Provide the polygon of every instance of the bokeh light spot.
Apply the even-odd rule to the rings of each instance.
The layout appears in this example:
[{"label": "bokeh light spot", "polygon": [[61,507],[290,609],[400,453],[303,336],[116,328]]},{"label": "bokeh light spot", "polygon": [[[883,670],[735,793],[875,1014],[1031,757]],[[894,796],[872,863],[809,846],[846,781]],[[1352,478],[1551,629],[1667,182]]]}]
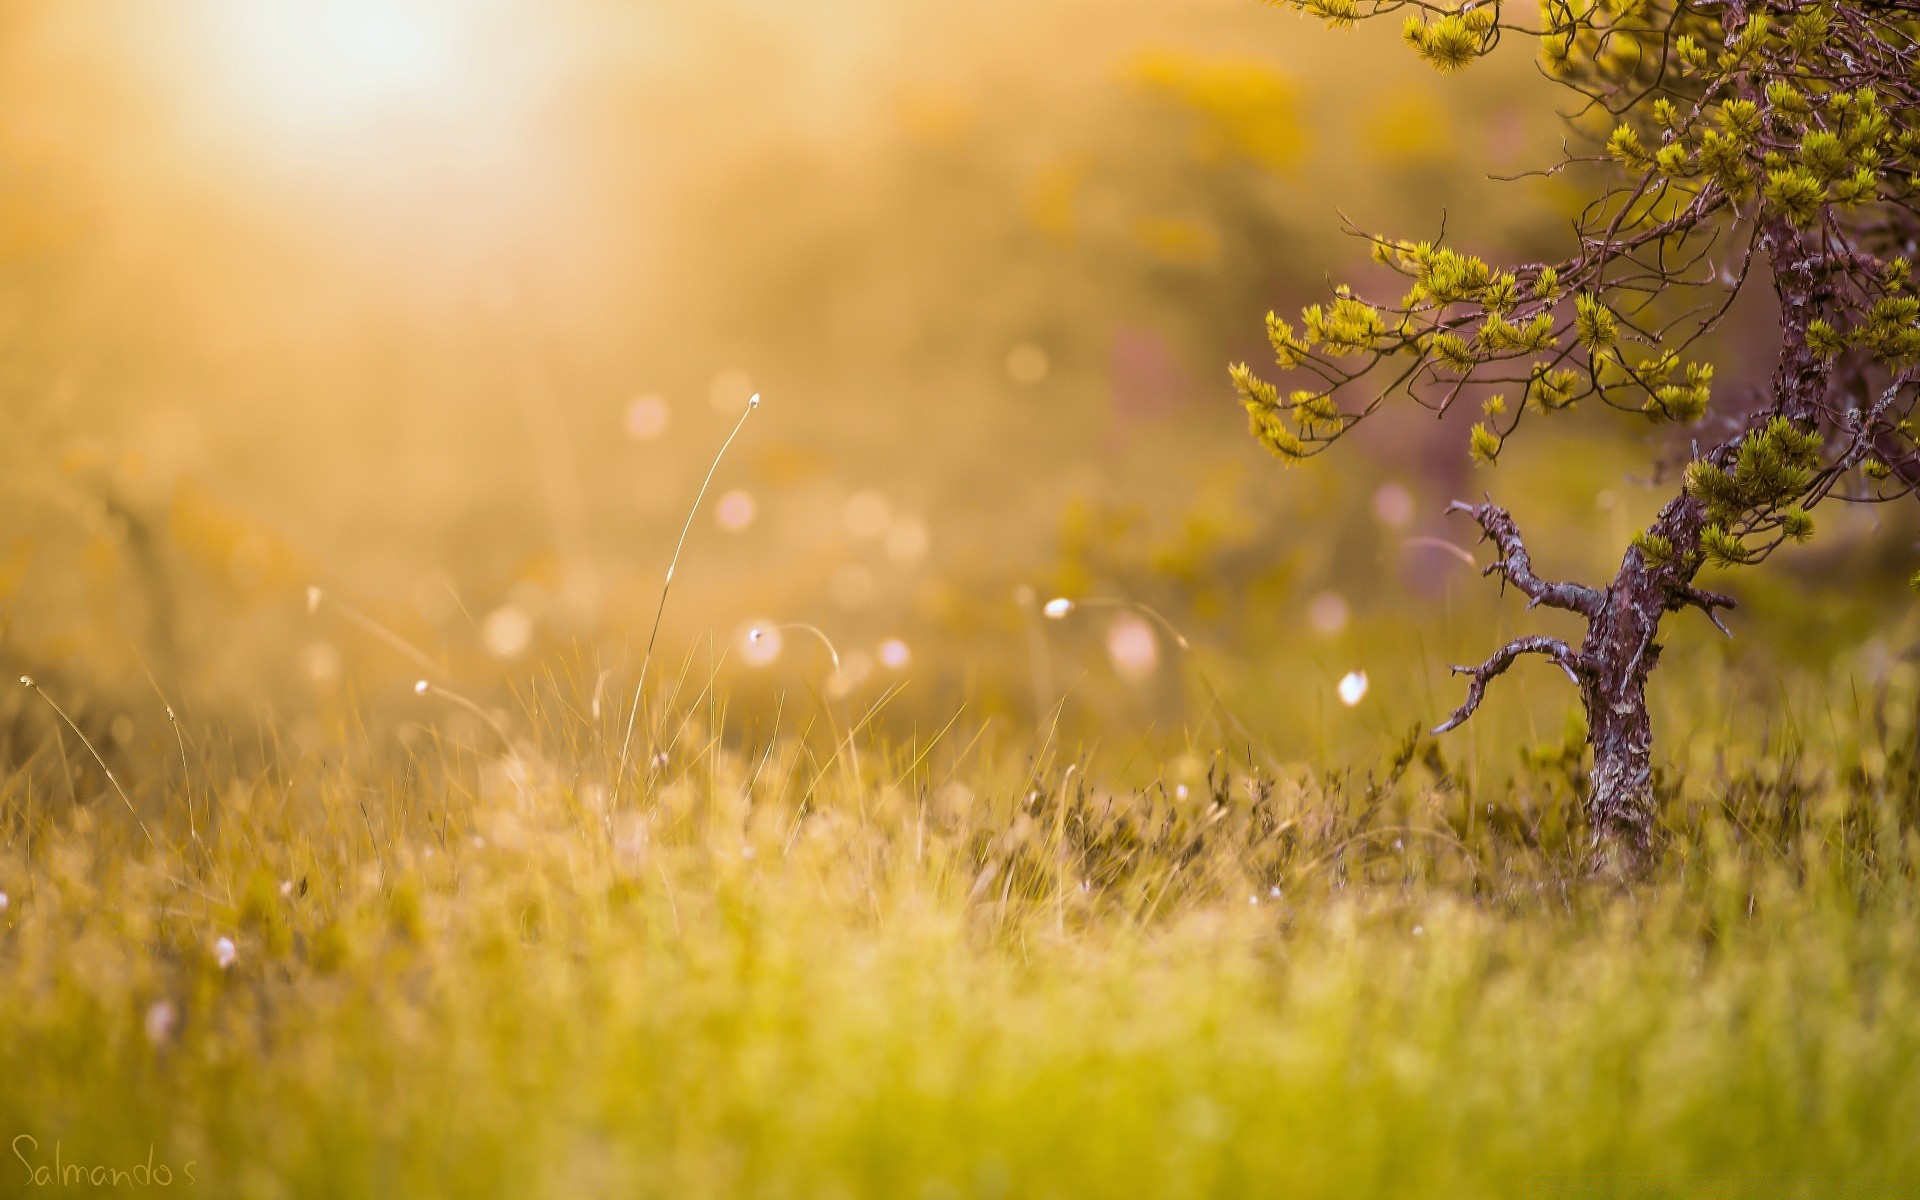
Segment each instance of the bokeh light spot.
[{"label": "bokeh light spot", "polygon": [[836,698],[842,698],[848,695],[871,675],[874,666],[873,659],[864,652],[854,651],[842,659],[840,668],[829,677],[826,687],[827,693]]},{"label": "bokeh light spot", "polygon": [[1396,482],[1388,482],[1377,488],[1373,495],[1372,506],[1375,516],[1384,524],[1392,528],[1401,528],[1408,524],[1414,516],[1414,498],[1406,487]]},{"label": "bokeh light spot", "polygon": [[844,527],[851,537],[864,540],[883,536],[888,530],[892,521],[891,505],[885,496],[876,490],[866,489],[854,493],[846,502],[843,514]]},{"label": "bokeh light spot", "polygon": [[341,656],[336,648],[326,643],[312,643],[305,647],[301,654],[302,669],[310,683],[321,688],[329,687],[339,679],[342,669]]},{"label": "bokeh light spot", "polygon": [[744,490],[736,489],[723,493],[716,505],[716,520],[722,529],[734,533],[743,531],[753,523],[757,514],[757,505],[752,495]]},{"label": "bokeh light spot", "polygon": [[1050,369],[1050,362],[1045,350],[1029,342],[1022,342],[1012,347],[1008,353],[1005,364],[1005,368],[1008,378],[1017,384],[1026,385],[1037,384],[1046,378]]},{"label": "bokeh light spot", "polygon": [[1129,613],[1115,618],[1108,627],[1106,640],[1108,655],[1116,671],[1124,678],[1137,681],[1151,675],[1157,668],[1160,656],[1158,640],[1149,624],[1141,618]]},{"label": "bokeh light spot", "polygon": [[1351,618],[1351,610],[1346,600],[1339,593],[1329,590],[1315,595],[1309,602],[1307,616],[1309,625],[1315,632],[1325,636],[1333,636],[1342,632],[1347,626]]},{"label": "bokeh light spot", "polygon": [[863,565],[855,563],[845,565],[836,570],[829,580],[828,585],[829,594],[835,603],[845,608],[860,608],[871,602],[876,590],[876,581],[872,571]]},{"label": "bokeh light spot", "polygon": [[506,660],[515,658],[525,651],[531,643],[534,625],[533,617],[516,604],[508,604],[492,610],[482,622],[482,641],[489,654],[499,659]]},{"label": "bokeh light spot", "polygon": [[886,534],[885,549],[890,559],[902,566],[909,566],[921,560],[928,552],[930,541],[929,531],[925,523],[917,517],[901,516],[893,521]]},{"label": "bokeh light spot", "polygon": [[647,394],[635,398],[627,405],[624,421],[625,430],[632,439],[643,441],[655,440],[665,433],[670,421],[670,410],[665,398],[656,394]]}]

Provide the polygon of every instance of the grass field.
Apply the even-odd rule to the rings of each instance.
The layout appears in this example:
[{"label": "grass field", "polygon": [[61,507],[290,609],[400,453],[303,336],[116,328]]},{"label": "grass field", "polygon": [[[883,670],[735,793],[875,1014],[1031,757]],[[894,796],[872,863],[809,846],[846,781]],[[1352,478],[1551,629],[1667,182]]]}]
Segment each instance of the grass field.
[{"label": "grass field", "polygon": [[[1898,1195],[1920,1182],[1920,783],[1912,669],[1902,667],[1844,718],[1813,688],[1766,734],[1729,731],[1668,776],[1667,852],[1658,876],[1628,889],[1586,881],[1564,765],[1541,752],[1513,778],[1474,786],[1454,743],[1412,740],[1371,766],[1337,773],[1170,755],[1164,768],[955,724],[940,740],[729,732],[707,701],[664,711],[640,742],[670,747],[616,796],[607,791],[620,724],[536,699],[501,726],[509,740],[458,742],[425,723],[368,728],[352,711],[303,749],[269,726],[221,738],[186,721],[169,771],[125,796],[42,741],[0,790],[0,1128],[15,1131],[6,1194],[115,1192],[114,1169],[170,1167],[174,1189],[244,1196],[1085,1196]],[[1740,684],[1709,670],[1674,689],[1703,695]],[[23,688],[14,733],[44,714]]]},{"label": "grass field", "polygon": [[1513,509],[1543,577],[1601,583],[1679,486],[1685,460],[1770,387],[1780,343],[1758,279],[1701,354],[1718,368],[1709,425],[1645,425],[1590,399],[1475,467],[1469,426],[1507,403],[1476,389],[1445,418],[1368,422],[1341,451],[1285,471],[1249,434],[1226,364],[1273,361],[1263,319],[1387,277],[1353,229],[1445,243],[1499,265],[1563,257],[1594,171],[1546,169],[1588,129],[1536,68],[1537,38],[1513,37],[1467,72],[1429,71],[1391,19],[1342,32],[1250,0],[576,0],[186,0],[161,6],[17,0],[0,5],[0,1152],[0,1196],[564,1198],[1797,1197],[1920,1195],[1920,630],[1914,505],[1821,508],[1815,542],[1700,581],[1739,597],[1725,638],[1694,611],[1669,616],[1651,686],[1660,861],[1646,878],[1596,880],[1579,813],[1587,756],[1573,690],[1545,659],[1515,666],[1459,730],[1428,735],[1464,695],[1446,667],[1576,623],[1481,575],[1494,556],[1448,502],[1483,497]]}]

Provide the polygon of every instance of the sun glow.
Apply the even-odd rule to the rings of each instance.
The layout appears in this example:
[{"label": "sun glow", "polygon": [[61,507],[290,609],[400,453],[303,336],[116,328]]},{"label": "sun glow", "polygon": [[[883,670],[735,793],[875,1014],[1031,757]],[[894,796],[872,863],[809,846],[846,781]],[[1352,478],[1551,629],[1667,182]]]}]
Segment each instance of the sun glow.
[{"label": "sun glow", "polygon": [[416,269],[429,260],[467,263],[496,258],[540,228],[577,224],[574,163],[555,131],[580,45],[567,21],[530,0],[190,0],[188,5],[118,27],[125,49],[164,106],[165,132],[152,161],[175,167],[174,179],[193,187],[213,183],[239,207],[301,237],[352,245],[379,262],[404,253]]},{"label": "sun glow", "polygon": [[407,113],[442,113],[464,101],[484,81],[469,7],[432,0],[332,0],[325,4],[294,3],[283,0],[208,0],[202,9],[216,83],[225,83],[230,101],[284,135],[350,134]]}]

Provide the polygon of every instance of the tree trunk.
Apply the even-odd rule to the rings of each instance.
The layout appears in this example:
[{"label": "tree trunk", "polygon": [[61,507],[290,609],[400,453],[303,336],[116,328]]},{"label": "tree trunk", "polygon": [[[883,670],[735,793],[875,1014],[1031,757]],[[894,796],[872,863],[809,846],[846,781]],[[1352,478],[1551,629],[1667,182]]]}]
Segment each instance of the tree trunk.
[{"label": "tree trunk", "polygon": [[[1694,589],[1693,580],[1701,565],[1700,540],[1708,519],[1704,506],[1684,491],[1665,506],[1649,530],[1671,545],[1674,559],[1662,566],[1650,565],[1636,546],[1627,550],[1615,578],[1593,606],[1581,610],[1591,623],[1580,654],[1588,671],[1582,683],[1592,761],[1586,812],[1599,871],[1631,875],[1651,866],[1655,804],[1651,783],[1651,725],[1645,698],[1646,679],[1659,658],[1658,629],[1664,614],[1692,604],[1719,624],[1713,609],[1733,606],[1733,599]],[[1831,287],[1823,261],[1805,251],[1802,236],[1782,217],[1763,223],[1761,243],[1767,251],[1782,312],[1783,351],[1774,373],[1772,406],[1749,417],[1742,428],[1701,457],[1718,467],[1730,468],[1749,432],[1773,413],[1805,427],[1818,425],[1819,404],[1829,388],[1832,366],[1812,350],[1806,338],[1809,321],[1831,301]]]},{"label": "tree trunk", "polygon": [[1588,742],[1592,756],[1586,811],[1599,873],[1633,876],[1652,863],[1652,829],[1656,805],[1651,784],[1652,735],[1643,682],[1629,682],[1604,692],[1597,684],[1587,702]]},{"label": "tree trunk", "polygon": [[[1667,584],[1645,563],[1638,548],[1629,548],[1581,647],[1591,671],[1581,683],[1592,761],[1585,812],[1599,872],[1627,876],[1640,873],[1653,862],[1652,837],[1656,809],[1651,780],[1652,727],[1646,701],[1646,681],[1661,652],[1654,635],[1670,604]],[[1664,514],[1671,526],[1679,511]]]}]

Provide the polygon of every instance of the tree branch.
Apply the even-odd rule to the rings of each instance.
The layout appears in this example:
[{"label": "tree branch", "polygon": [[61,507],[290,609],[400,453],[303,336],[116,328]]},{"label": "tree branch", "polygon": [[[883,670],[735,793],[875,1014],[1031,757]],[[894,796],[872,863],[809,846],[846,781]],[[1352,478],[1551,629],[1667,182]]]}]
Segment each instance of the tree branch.
[{"label": "tree branch", "polygon": [[1729,638],[1733,637],[1731,630],[1720,620],[1715,610],[1719,608],[1732,609],[1738,606],[1733,597],[1724,594],[1702,590],[1684,584],[1669,590],[1668,609],[1674,612],[1685,606],[1698,607],[1716,627]]},{"label": "tree branch", "polygon": [[1599,590],[1579,584],[1543,581],[1533,574],[1529,553],[1510,513],[1489,501],[1478,506],[1455,500],[1447,511],[1470,513],[1483,529],[1482,540],[1492,540],[1501,556],[1483,571],[1483,575],[1498,573],[1529,598],[1529,608],[1542,605],[1578,613],[1590,619],[1598,617],[1605,599]]},{"label": "tree branch", "polygon": [[1453,666],[1452,673],[1471,676],[1467,697],[1461,706],[1443,723],[1432,731],[1437,736],[1461,725],[1478,707],[1484,695],[1487,682],[1508,670],[1522,653],[1538,653],[1552,658],[1578,686],[1584,674],[1591,674],[1592,668],[1588,660],[1560,639],[1543,636],[1529,636],[1509,643],[1478,667]]}]

